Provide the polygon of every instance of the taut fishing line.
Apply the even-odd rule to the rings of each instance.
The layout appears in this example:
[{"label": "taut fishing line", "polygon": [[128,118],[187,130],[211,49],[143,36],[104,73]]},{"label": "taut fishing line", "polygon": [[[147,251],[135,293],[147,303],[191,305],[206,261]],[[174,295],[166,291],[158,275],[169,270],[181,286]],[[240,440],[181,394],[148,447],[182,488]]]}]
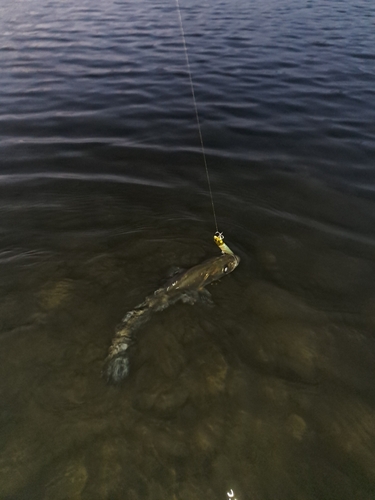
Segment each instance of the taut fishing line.
[{"label": "taut fishing line", "polygon": [[187,69],[188,74],[190,83],[191,90],[194,106],[197,124],[201,147],[206,174],[212,208],[215,226],[217,233],[218,231],[218,227],[211,185],[208,168],[203,139],[201,128],[199,115],[195,93],[191,70],[187,48],[185,34],[183,26],[179,0],[176,0],[177,11],[179,18],[183,46],[185,54]]},{"label": "taut fishing line", "polygon": [[211,203],[215,227],[216,231],[214,237],[214,241],[219,247],[223,253],[228,253],[233,255],[233,253],[230,249],[224,242],[224,235],[219,231],[217,221],[212,189],[209,174],[202,133],[198,109],[192,76],[185,36],[183,25],[179,0],[176,0],[176,5],[179,19],[182,41],[186,60],[187,70],[189,78],[195,113],[201,147],[209,192]]}]

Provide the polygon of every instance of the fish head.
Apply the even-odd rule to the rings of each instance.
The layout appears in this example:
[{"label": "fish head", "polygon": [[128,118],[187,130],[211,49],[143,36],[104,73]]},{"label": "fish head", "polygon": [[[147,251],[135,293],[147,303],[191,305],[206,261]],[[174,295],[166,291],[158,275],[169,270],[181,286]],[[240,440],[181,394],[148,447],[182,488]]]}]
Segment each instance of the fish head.
[{"label": "fish head", "polygon": [[233,254],[223,253],[222,255],[209,259],[189,269],[180,275],[174,278],[166,284],[166,286],[159,291],[172,293],[184,290],[200,290],[212,282],[220,279],[226,275],[231,273],[238,265],[240,261],[239,257]]},{"label": "fish head", "polygon": [[206,263],[209,264],[206,269],[205,279],[203,285],[205,286],[212,282],[220,279],[230,273],[239,265],[240,261],[240,257],[233,254],[223,253],[222,255],[211,260]]},{"label": "fish head", "polygon": [[[223,253],[221,257],[220,256],[221,270],[218,272],[221,272],[221,276],[224,276],[230,273],[239,265],[240,261],[240,257],[236,255],[233,254]],[[220,278],[215,278],[218,279]]]}]

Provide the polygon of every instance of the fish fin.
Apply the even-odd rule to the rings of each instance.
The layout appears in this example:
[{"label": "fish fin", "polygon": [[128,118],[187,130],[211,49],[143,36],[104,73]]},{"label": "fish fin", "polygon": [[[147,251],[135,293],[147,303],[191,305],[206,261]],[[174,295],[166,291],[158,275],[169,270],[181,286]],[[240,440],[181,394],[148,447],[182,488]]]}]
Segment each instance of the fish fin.
[{"label": "fish fin", "polygon": [[167,274],[167,278],[171,278],[175,276],[184,272],[185,270],[186,269],[175,266],[173,266],[169,268]]},{"label": "fish fin", "polygon": [[128,353],[122,352],[107,361],[103,370],[103,375],[106,379],[108,383],[116,384],[120,382],[125,378],[126,378],[129,372],[129,364]]},{"label": "fish fin", "polygon": [[205,287],[198,292],[200,302],[207,306],[212,307],[215,305],[213,301],[211,293],[210,293]]},{"label": "fish fin", "polygon": [[184,292],[182,296],[181,297],[182,302],[185,303],[193,305],[194,304],[199,301],[200,302],[208,306],[214,306],[214,301],[213,303],[212,297],[209,291],[203,288],[204,289],[198,290],[191,290]]},{"label": "fish fin", "polygon": [[184,292],[181,297],[182,302],[185,303],[192,305],[196,303],[198,301],[199,297],[199,292],[195,290],[190,290],[185,292]]},{"label": "fish fin", "polygon": [[154,293],[154,295],[158,295],[159,293],[163,292],[170,287],[178,276],[184,272],[185,272],[185,269],[178,267],[170,267],[165,278],[160,282],[160,286]]}]

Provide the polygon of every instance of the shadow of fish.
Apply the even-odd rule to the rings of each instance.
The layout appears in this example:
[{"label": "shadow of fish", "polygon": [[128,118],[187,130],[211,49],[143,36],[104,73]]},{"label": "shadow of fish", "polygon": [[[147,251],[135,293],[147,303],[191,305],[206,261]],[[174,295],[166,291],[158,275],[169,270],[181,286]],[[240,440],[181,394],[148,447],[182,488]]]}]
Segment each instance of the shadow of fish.
[{"label": "shadow of fish", "polygon": [[117,326],[115,335],[110,346],[103,373],[108,382],[118,383],[129,374],[129,346],[133,343],[136,330],[149,320],[152,313],[164,310],[169,306],[179,301],[193,305],[198,299],[202,299],[207,303],[212,303],[211,295],[204,287],[232,272],[239,264],[241,258],[232,254],[223,253],[222,255],[207,260],[185,271],[171,277],[166,284],[149,296],[140,304],[126,314],[121,323]]}]

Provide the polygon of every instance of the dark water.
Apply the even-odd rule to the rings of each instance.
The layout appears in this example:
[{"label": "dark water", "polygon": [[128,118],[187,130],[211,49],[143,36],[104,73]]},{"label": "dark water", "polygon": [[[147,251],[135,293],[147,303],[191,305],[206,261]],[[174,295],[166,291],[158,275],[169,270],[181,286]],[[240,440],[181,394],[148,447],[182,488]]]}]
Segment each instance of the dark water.
[{"label": "dark water", "polygon": [[369,500],[375,498],[375,175],[375,3],[365,0],[255,0],[183,1],[182,12],[219,225],[231,247],[241,256],[240,268],[210,288],[216,307],[177,305],[159,314],[143,329],[133,354],[131,376],[119,387],[108,387],[101,378],[101,369],[115,326],[124,314],[157,288],[171,266],[189,267],[218,252],[212,241],[214,227],[174,1],[17,1],[0,3],[0,242],[0,498],[9,500],[122,499],[226,500],[232,489],[237,500]]}]

